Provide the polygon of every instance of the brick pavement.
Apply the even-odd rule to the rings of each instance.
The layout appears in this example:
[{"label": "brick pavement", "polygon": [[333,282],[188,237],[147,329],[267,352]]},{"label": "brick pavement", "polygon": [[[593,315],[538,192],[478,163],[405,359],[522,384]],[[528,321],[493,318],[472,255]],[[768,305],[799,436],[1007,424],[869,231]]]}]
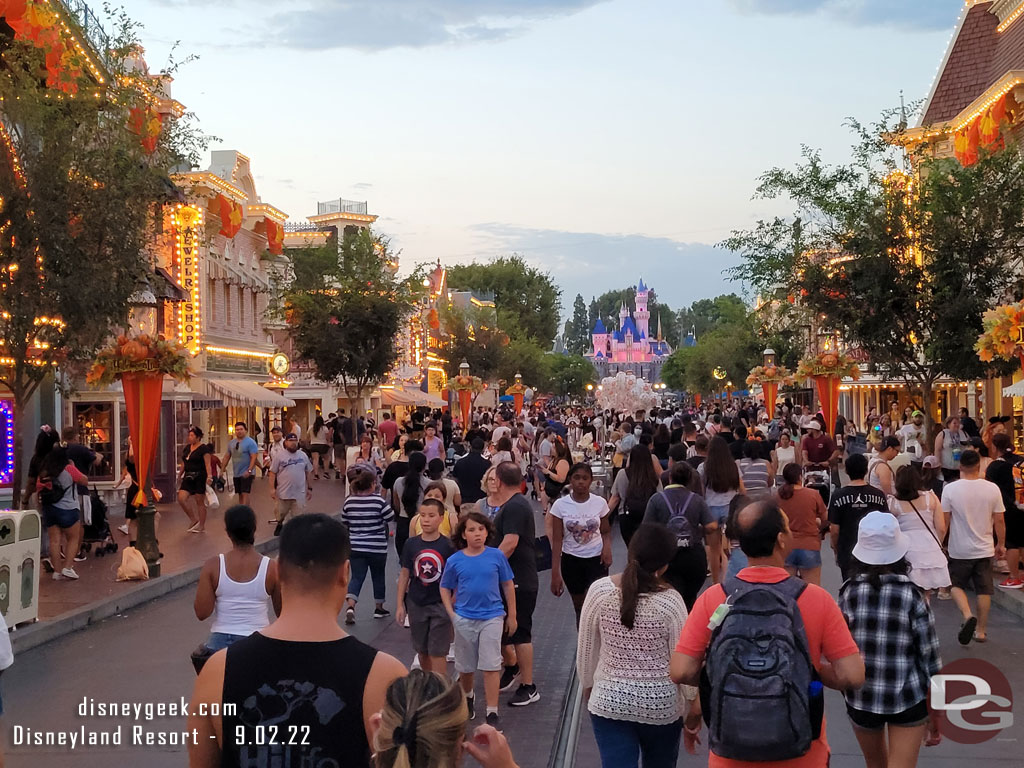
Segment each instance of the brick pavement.
[{"label": "brick pavement", "polygon": [[[114,505],[110,508],[109,521],[119,552],[100,557],[92,555],[84,562],[74,564],[81,579],[55,581],[43,572],[40,584],[40,621],[51,621],[95,603],[112,597],[123,596],[140,587],[141,582],[116,582],[116,572],[121,560],[121,550],[128,545],[128,537],[115,529],[124,522],[122,505]],[[229,548],[230,544],[223,526],[223,513],[237,498],[221,492],[219,509],[209,511],[205,534],[187,533],[187,517],[177,503],[157,505],[160,515],[159,534],[160,550],[165,554],[161,566],[161,578],[171,577],[199,566],[207,559]],[[273,527],[266,522],[274,515],[266,478],[256,478],[250,502],[258,516],[257,545],[273,539]],[[343,481],[331,480],[314,480],[314,492],[309,507],[311,511],[332,513],[341,509]]]}]

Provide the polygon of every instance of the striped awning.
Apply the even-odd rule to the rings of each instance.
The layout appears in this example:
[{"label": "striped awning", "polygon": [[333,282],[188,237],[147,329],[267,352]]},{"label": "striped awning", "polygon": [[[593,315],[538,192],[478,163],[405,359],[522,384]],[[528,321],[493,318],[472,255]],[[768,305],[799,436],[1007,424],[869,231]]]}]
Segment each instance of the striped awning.
[{"label": "striped awning", "polygon": [[209,395],[218,396],[227,405],[237,407],[254,407],[275,408],[294,407],[296,402],[264,387],[257,382],[231,379],[204,379],[204,383]]}]

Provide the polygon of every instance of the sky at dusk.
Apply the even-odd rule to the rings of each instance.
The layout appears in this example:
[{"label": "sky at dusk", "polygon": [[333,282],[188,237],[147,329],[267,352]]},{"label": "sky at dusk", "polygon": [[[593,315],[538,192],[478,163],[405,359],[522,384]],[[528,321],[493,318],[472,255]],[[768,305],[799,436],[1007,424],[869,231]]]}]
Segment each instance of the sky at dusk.
[{"label": "sky at dusk", "polygon": [[550,272],[563,289],[565,310],[577,292],[587,297],[643,280],[673,307],[738,288],[720,274],[736,257],[713,247],[732,231],[787,209],[751,197],[760,172],[797,161],[801,144],[819,148],[830,161],[845,161],[850,137],[842,122],[850,115],[868,121],[898,104],[901,88],[910,102],[927,97],[963,0],[376,0],[130,0],[126,10],[145,26],[141,34],[152,71],[163,68],[174,41],[181,41],[176,55],[199,55],[177,73],[173,92],[218,140],[212,148],[237,149],[250,157],[260,196],[300,220],[315,212],[316,201],[339,197],[367,201],[381,231],[401,250],[404,266],[437,259],[448,265],[515,251]]}]

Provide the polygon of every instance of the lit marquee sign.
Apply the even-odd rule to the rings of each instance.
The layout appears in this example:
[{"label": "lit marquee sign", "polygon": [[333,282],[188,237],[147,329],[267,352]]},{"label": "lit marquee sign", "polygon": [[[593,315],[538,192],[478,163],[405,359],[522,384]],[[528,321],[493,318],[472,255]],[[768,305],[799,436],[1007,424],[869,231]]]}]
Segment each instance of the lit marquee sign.
[{"label": "lit marquee sign", "polygon": [[179,204],[175,214],[176,252],[180,283],[187,293],[187,299],[179,304],[179,337],[181,342],[194,355],[199,352],[201,321],[200,306],[199,246],[203,223],[203,212],[195,206]]}]

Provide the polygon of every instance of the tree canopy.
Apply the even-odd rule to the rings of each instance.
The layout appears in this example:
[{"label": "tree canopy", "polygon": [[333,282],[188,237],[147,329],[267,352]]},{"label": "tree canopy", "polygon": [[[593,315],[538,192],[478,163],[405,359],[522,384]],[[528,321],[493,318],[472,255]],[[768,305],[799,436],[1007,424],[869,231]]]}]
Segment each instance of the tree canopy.
[{"label": "tree canopy", "polygon": [[552,355],[550,387],[554,394],[567,397],[581,397],[586,394],[586,385],[595,383],[597,379],[596,372],[592,364],[584,357],[568,355]]},{"label": "tree canopy", "polygon": [[589,322],[588,310],[581,294],[577,294],[573,307],[573,315],[566,323],[565,328],[564,341],[566,349],[573,355],[582,355],[591,348],[591,332],[593,327]]},{"label": "tree canopy", "polygon": [[884,123],[866,127],[854,123],[857,140],[851,163],[831,167],[814,151],[805,148],[801,162],[793,170],[773,169],[762,176],[758,196],[792,201],[796,212],[790,217],[758,222],[752,230],[736,232],[723,245],[743,255],[743,264],[732,272],[781,312],[808,311],[818,319],[818,329],[838,332],[845,342],[863,348],[882,377],[900,380],[921,391],[926,413],[931,416],[931,387],[943,375],[967,380],[985,375],[986,368],[972,351],[984,311],[992,304],[1021,297],[1017,266],[1024,255],[1024,159],[1016,147],[992,153],[982,152],[979,162],[969,168],[952,159],[933,157],[922,148],[911,147],[901,129],[887,127]]},{"label": "tree canopy", "polygon": [[489,262],[476,262],[466,265],[456,265],[448,269],[448,285],[453,290],[470,290],[494,294],[497,313],[497,326],[510,335],[528,338],[545,349],[550,349],[558,332],[561,307],[561,290],[547,273],[529,265],[519,254],[497,258]]}]

